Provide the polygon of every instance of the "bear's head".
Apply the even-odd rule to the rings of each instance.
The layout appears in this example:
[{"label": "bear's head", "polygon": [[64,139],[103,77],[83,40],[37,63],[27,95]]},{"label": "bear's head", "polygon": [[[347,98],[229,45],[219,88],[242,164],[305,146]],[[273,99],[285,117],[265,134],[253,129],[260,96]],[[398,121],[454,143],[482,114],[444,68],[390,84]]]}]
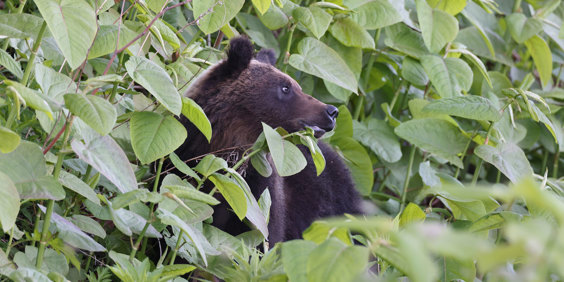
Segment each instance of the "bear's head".
[{"label": "bear's head", "polygon": [[306,94],[295,80],[275,67],[276,59],[273,50],[262,50],[253,59],[253,45],[246,37],[238,37],[231,40],[227,58],[204,72],[189,88],[186,95],[201,105],[212,124],[213,130],[211,149],[221,149],[226,147],[243,145],[252,143],[262,131],[261,121],[274,128],[281,127],[290,132],[302,130],[307,126],[313,128],[317,137],[334,128],[338,111],[336,107],[325,104]]}]

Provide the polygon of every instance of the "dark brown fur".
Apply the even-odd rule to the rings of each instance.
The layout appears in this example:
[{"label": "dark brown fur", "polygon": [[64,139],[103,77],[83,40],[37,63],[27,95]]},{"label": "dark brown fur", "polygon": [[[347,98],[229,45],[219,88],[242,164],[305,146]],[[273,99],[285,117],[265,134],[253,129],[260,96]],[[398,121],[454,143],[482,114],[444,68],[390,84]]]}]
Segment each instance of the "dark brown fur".
[{"label": "dark brown fur", "polygon": [[[227,59],[209,69],[191,86],[186,95],[196,101],[203,109],[212,124],[213,134],[209,144],[202,134],[184,117],[180,119],[188,131],[188,139],[176,152],[184,160],[219,150],[253,143],[262,131],[261,121],[274,128],[280,126],[290,132],[301,130],[307,125],[316,128],[316,132],[320,134],[333,129],[337,112],[336,108],[325,104],[302,92],[297,82],[278,70],[273,65],[276,61],[271,51],[260,51],[256,60],[252,60],[252,45],[248,39],[241,37],[231,40]],[[308,166],[297,175],[282,178],[274,172],[268,179],[261,176],[250,165],[245,172],[245,178],[252,190],[253,194],[257,197],[268,187],[272,198],[271,216],[269,224],[270,241],[275,242],[299,238],[301,233],[317,218],[348,213],[358,213],[359,197],[355,189],[348,170],[338,155],[327,145],[320,142],[319,146],[323,152],[327,163],[325,170],[318,178],[308,150],[304,147],[300,148],[308,160]],[[224,203],[214,209],[214,225],[232,234],[238,234],[248,229],[229,210]]]}]

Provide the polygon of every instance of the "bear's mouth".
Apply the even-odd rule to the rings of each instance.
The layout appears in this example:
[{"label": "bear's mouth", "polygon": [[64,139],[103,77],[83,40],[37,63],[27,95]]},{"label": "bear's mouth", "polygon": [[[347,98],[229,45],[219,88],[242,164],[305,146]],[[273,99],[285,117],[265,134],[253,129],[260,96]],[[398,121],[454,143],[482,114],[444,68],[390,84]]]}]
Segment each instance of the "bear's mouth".
[{"label": "bear's mouth", "polygon": [[326,132],[331,130],[332,129],[327,130],[319,127],[319,126],[314,125],[314,126],[305,124],[307,125],[304,125],[310,128],[314,131],[314,136],[317,138],[321,138]]}]

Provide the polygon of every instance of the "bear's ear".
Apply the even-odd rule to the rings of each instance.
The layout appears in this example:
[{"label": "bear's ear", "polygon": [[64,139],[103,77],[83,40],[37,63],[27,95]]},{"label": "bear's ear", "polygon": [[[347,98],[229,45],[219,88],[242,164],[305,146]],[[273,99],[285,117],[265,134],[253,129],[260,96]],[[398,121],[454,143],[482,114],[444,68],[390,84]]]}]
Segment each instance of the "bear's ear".
[{"label": "bear's ear", "polygon": [[256,56],[256,60],[260,61],[261,62],[275,66],[276,62],[276,57],[275,52],[271,49],[262,49]]},{"label": "bear's ear", "polygon": [[246,67],[247,68],[253,56],[253,46],[249,39],[245,37],[236,37],[231,40],[229,49],[227,53],[226,69],[233,74],[242,72]]}]

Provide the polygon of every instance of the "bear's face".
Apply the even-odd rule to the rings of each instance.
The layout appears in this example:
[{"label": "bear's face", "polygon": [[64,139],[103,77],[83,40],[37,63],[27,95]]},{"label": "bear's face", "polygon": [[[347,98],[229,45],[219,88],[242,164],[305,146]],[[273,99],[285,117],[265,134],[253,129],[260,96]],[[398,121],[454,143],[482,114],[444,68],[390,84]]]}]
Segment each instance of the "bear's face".
[{"label": "bear's face", "polygon": [[239,107],[242,107],[255,116],[257,121],[264,122],[274,128],[279,126],[290,132],[301,130],[308,126],[314,129],[316,136],[319,137],[334,128],[338,110],[333,106],[327,105],[304,93],[299,85],[296,81],[267,62],[261,61],[259,55],[256,60],[252,60],[246,69],[242,71],[233,86],[237,89],[240,100],[237,101]]}]

